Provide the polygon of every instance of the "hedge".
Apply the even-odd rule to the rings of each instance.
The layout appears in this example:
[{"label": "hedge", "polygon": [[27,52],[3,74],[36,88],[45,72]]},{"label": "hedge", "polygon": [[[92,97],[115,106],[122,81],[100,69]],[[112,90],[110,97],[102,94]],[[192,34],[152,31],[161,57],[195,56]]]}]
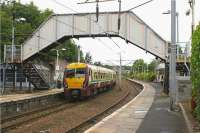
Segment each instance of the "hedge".
[{"label": "hedge", "polygon": [[152,81],[156,78],[156,74],[152,72],[147,72],[149,73],[135,73],[131,75],[131,78],[138,79],[139,80]]},{"label": "hedge", "polygon": [[200,121],[200,25],[198,25],[192,36],[192,48],[191,65],[191,72],[192,88],[192,95],[195,100],[196,106],[194,112],[195,115],[198,120]]}]

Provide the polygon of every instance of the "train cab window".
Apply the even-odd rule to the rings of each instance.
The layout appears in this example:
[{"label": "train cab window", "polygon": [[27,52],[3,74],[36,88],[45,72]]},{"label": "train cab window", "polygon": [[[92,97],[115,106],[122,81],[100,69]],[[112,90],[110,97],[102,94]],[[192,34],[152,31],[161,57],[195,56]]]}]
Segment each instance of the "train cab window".
[{"label": "train cab window", "polygon": [[69,78],[74,77],[75,77],[75,69],[65,69],[64,76],[65,77]]},{"label": "train cab window", "polygon": [[75,77],[84,77],[86,73],[86,70],[83,68],[78,68],[80,69],[75,69],[76,71],[75,75],[76,73]]},{"label": "train cab window", "polygon": [[77,68],[71,69],[67,68],[69,69],[65,69],[65,74],[64,74],[66,78],[74,78],[85,77],[86,70],[84,69],[86,68],[81,68],[75,69]]}]

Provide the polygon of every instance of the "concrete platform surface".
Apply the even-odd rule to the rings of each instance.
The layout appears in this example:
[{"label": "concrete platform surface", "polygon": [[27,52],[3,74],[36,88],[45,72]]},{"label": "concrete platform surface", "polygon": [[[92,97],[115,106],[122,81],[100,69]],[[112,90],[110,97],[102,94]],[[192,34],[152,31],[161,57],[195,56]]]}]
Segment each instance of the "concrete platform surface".
[{"label": "concrete platform surface", "polygon": [[151,108],[145,117],[144,121],[141,124],[138,130],[137,129],[137,133],[189,133],[189,131],[187,128],[186,123],[184,119],[183,113],[181,111],[179,112],[174,112],[169,110],[170,104],[170,98],[167,96],[161,95],[162,87],[160,84],[153,84],[151,85],[155,88],[156,92],[155,98]]},{"label": "concrete platform surface", "polygon": [[149,84],[143,83],[143,87],[144,87],[141,93],[138,95],[132,100],[127,104],[123,106],[123,107],[116,111],[112,114],[105,118],[101,121],[86,131],[84,132],[87,133],[133,133],[137,130],[144,119],[147,113],[153,102],[155,94],[155,89],[151,86]]},{"label": "concrete platform surface", "polygon": [[45,96],[50,95],[52,95],[64,92],[63,89],[51,89],[49,90],[45,90],[37,92],[31,93],[22,94],[18,94],[6,95],[0,96],[0,105],[1,103],[12,102],[22,100],[30,99],[33,98]]},{"label": "concrete platform surface", "polygon": [[142,83],[144,88],[142,92],[136,97],[127,104],[104,119],[92,127],[85,131],[85,133],[188,133],[182,112],[171,112],[169,109],[169,97],[165,95],[162,95],[162,87],[160,84],[156,83],[149,84],[147,83],[139,82]]}]

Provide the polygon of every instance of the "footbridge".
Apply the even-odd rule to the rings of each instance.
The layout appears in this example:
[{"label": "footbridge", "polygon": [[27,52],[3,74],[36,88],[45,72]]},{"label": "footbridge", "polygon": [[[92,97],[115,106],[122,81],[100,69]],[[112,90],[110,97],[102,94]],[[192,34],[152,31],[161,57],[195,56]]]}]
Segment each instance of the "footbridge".
[{"label": "footbridge", "polygon": [[[42,66],[35,64],[30,60],[35,58],[41,52],[47,51],[52,48],[59,44],[64,40],[71,38],[90,37],[119,37],[134,45],[135,45],[148,52],[163,60],[167,60],[168,56],[168,43],[163,39],[152,29],[134,13],[129,11],[125,11],[120,13],[121,21],[119,29],[118,26],[118,12],[108,12],[100,13],[98,22],[96,22],[96,13],[91,13],[69,14],[56,14],[51,16],[39,26],[37,30],[25,41],[21,47],[21,55],[20,61],[14,58],[20,57],[14,54],[10,63],[15,63],[15,61],[19,62],[23,64],[23,70],[24,74],[33,85],[38,89],[46,89],[50,87],[49,85],[47,73],[45,73],[42,69],[38,69],[38,66]],[[16,52],[16,47],[11,49]],[[11,54],[7,54],[8,56]]]},{"label": "footbridge", "polygon": [[51,16],[43,23],[40,26],[27,41],[23,44],[22,51],[22,61],[27,60],[41,51],[49,48],[58,43],[55,43],[61,41],[67,38],[76,37],[104,37],[108,36],[109,37],[116,36],[120,37],[133,44],[162,59],[166,61],[168,54],[168,46],[167,42],[163,39],[143,21],[137,16],[133,12],[127,11],[121,13],[121,23],[120,30],[118,30],[118,12],[108,12],[100,13],[98,22],[96,22],[96,13],[67,14],[56,14]]}]

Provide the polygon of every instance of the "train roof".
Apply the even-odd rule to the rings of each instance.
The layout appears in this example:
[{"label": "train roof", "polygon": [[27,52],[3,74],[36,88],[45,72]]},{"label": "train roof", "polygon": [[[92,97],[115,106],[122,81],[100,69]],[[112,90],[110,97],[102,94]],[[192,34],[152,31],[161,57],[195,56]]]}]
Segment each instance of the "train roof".
[{"label": "train roof", "polygon": [[83,68],[88,66],[88,67],[92,69],[92,71],[96,71],[99,72],[99,71],[107,73],[117,73],[115,71],[110,69],[98,66],[88,64],[84,63],[72,63],[68,64],[65,68]]},{"label": "train roof", "polygon": [[92,71],[97,71],[98,72],[99,71],[107,73],[117,73],[115,71],[110,69],[99,66],[92,65],[88,64],[88,67],[92,69]]},{"label": "train roof", "polygon": [[83,68],[87,66],[87,64],[85,63],[72,63],[68,64],[65,68]]}]

